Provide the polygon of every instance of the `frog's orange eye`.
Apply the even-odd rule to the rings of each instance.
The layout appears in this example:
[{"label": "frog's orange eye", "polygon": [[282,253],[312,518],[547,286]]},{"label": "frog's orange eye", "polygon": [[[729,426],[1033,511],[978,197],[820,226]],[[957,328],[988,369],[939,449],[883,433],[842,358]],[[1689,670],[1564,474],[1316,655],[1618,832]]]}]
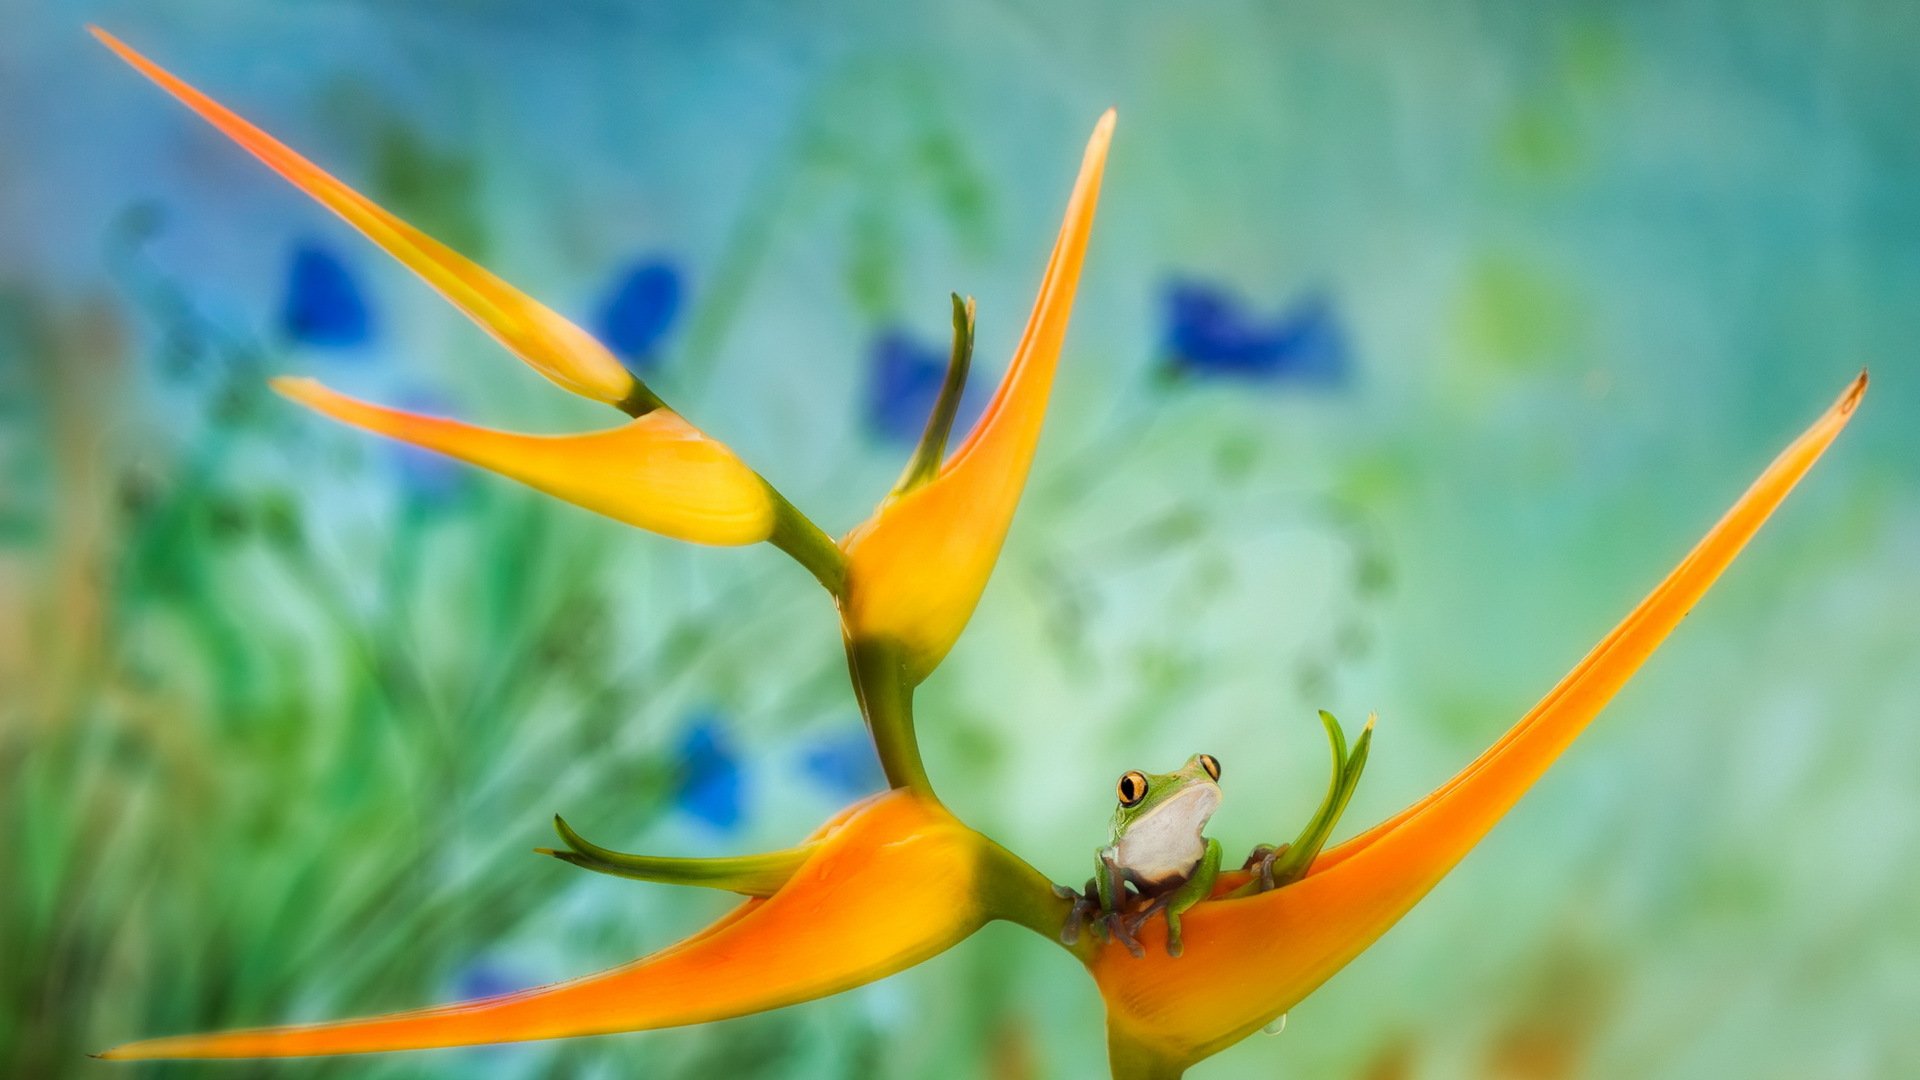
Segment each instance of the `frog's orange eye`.
[{"label": "frog's orange eye", "polygon": [[1198,759],[1203,768],[1213,780],[1218,781],[1221,774],[1221,768],[1217,759],[1207,754],[1201,754]]},{"label": "frog's orange eye", "polygon": [[1119,779],[1117,788],[1120,804],[1124,807],[1131,807],[1139,803],[1148,792],[1148,782],[1145,775],[1136,770],[1127,772]]}]

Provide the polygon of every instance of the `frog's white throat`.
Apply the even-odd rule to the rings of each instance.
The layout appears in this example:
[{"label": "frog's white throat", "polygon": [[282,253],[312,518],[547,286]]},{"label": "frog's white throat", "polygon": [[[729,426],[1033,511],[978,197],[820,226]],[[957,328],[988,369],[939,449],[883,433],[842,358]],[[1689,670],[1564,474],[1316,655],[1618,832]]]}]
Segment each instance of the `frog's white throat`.
[{"label": "frog's white throat", "polygon": [[1213,783],[1197,783],[1128,824],[1125,835],[1115,844],[1117,861],[1148,884],[1160,884],[1189,876],[1204,855],[1205,843],[1202,834],[1206,824],[1221,800],[1221,790]]}]

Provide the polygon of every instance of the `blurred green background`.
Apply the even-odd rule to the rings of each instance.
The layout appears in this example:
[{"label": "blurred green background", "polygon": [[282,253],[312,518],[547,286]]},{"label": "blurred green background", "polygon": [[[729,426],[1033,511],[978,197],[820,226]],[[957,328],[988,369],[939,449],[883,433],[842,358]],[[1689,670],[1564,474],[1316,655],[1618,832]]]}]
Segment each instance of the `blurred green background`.
[{"label": "blurred green background", "polygon": [[1920,336],[1920,6],[1869,2],[1058,4],[242,3],[42,3],[12,12],[0,53],[0,685],[0,1073],[9,1076],[1095,1076],[1105,1067],[1097,996],[1069,957],[1002,926],[905,975],[826,1001],[702,1029],[347,1061],[112,1067],[81,1055],[138,1036],[400,1008],[593,972],[670,941],[727,907],[726,898],[593,876],[531,854],[558,810],[594,839],[630,850],[701,855],[786,845],[878,780],[849,692],[831,613],[810,579],[771,550],[691,550],[318,419],[264,392],[269,373],[310,373],[352,394],[518,430],[583,430],[609,418],[543,383],[387,258],[115,61],[81,31],[98,21],[383,203],[604,336],[666,394],[836,533],[861,519],[897,473],[945,356],[948,289],[979,297],[981,397],[1018,337],[1088,129],[1109,103],[1122,119],[1036,480],[971,631],[922,694],[922,735],[933,780],[957,811],[1063,882],[1083,878],[1121,771],[1217,754],[1229,797],[1212,828],[1232,853],[1292,834],[1325,784],[1315,707],[1381,724],[1348,832],[1420,796],[1497,736],[1654,584],[1772,455],[1866,364],[1876,381],[1853,429],[1604,720],[1444,885],[1270,1038],[1255,1037],[1195,1070],[1197,1077],[1900,1077],[1920,1074],[1919,423],[1913,344]]}]

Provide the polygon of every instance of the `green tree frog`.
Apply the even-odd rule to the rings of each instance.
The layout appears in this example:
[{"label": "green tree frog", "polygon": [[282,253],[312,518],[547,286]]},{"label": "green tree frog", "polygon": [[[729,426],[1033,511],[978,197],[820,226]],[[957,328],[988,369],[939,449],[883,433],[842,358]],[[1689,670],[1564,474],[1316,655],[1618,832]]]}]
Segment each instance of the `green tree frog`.
[{"label": "green tree frog", "polygon": [[[1175,957],[1182,953],[1181,915],[1213,893],[1222,860],[1222,846],[1203,832],[1221,801],[1219,761],[1210,755],[1196,754],[1178,771],[1167,774],[1125,773],[1117,784],[1118,804],[1111,819],[1109,842],[1096,852],[1096,871],[1082,893],[1055,885],[1056,895],[1074,901],[1060,934],[1065,944],[1074,945],[1084,923],[1091,922],[1096,931],[1123,943],[1135,957],[1145,955],[1136,934],[1151,916],[1164,911],[1168,925],[1168,952]],[[1249,879],[1227,895],[1236,898],[1283,887],[1305,876],[1328,840],[1353,793],[1368,757],[1374,724],[1372,716],[1350,750],[1337,719],[1323,709],[1319,714],[1329,745],[1332,767],[1328,789],[1318,809],[1290,844],[1258,844],[1243,865]]]},{"label": "green tree frog", "polygon": [[1081,922],[1091,917],[1096,928],[1120,941],[1136,956],[1144,954],[1134,934],[1154,914],[1164,912],[1168,925],[1168,952],[1176,957],[1182,952],[1180,915],[1210,894],[1222,861],[1220,842],[1202,834],[1221,799],[1219,762],[1209,754],[1195,754],[1175,773],[1149,774],[1136,770],[1125,773],[1117,783],[1118,802],[1110,823],[1109,842],[1096,852],[1095,876],[1081,895],[1060,887],[1059,894],[1076,902],[1061,936],[1069,943],[1077,939]]}]

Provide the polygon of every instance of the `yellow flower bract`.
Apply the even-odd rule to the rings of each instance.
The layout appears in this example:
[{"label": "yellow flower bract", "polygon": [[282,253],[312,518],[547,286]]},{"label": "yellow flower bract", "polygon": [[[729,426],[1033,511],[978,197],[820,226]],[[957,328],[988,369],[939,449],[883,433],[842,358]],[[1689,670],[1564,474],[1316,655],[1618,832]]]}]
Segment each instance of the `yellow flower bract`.
[{"label": "yellow flower bract", "polygon": [[774,526],[775,504],[766,484],[724,445],[707,437],[671,410],[657,409],[616,428],[589,433],[548,436],[504,432],[372,405],[332,391],[310,378],[282,378],[272,380],[279,393],[343,422],[480,466],[614,519],[676,539],[711,545],[741,545],[767,540]]}]

